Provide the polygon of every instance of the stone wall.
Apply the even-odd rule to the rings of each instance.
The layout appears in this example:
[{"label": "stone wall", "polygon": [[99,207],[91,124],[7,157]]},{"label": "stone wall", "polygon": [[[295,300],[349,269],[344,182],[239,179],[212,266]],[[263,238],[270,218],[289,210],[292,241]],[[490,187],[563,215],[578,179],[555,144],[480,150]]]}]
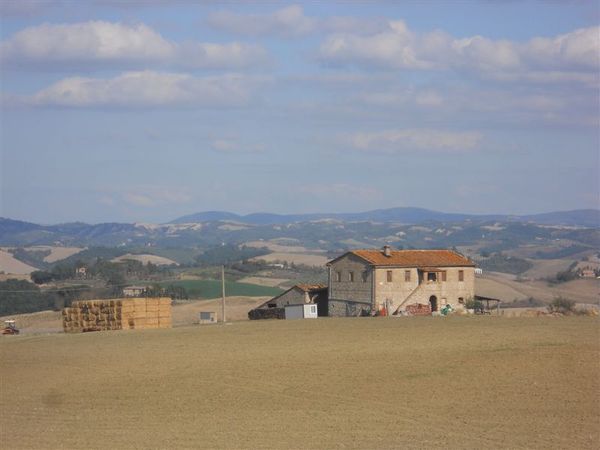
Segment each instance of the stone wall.
[{"label": "stone wall", "polygon": [[[330,266],[329,282],[329,288],[330,308],[331,306],[331,299],[336,300],[341,300],[371,304],[372,300],[372,285],[373,281],[371,268],[361,259],[352,254],[348,254],[335,262]],[[352,282],[350,278],[351,273],[355,276]],[[338,275],[339,273],[340,281],[338,281]]]},{"label": "stone wall", "polygon": [[334,300],[330,299],[328,303],[328,315],[331,317],[356,317],[367,314],[371,313],[371,306],[370,302],[359,302],[340,300]]},{"label": "stone wall", "polygon": [[[416,268],[386,268],[383,267],[375,269],[375,287],[376,291],[375,302],[375,309],[379,309],[385,306],[387,301],[390,306],[390,311],[394,311],[419,285],[418,276],[418,272]],[[408,270],[410,274],[410,281],[405,281],[405,274]],[[388,271],[391,272],[392,281],[388,282]]]},{"label": "stone wall", "polygon": [[[394,269],[380,268],[376,269],[376,308],[378,309],[386,305],[387,300],[392,312],[399,308],[403,309],[408,304],[418,303],[428,305],[432,296],[436,297],[438,310],[447,304],[451,304],[456,310],[462,308],[464,302],[468,299],[474,297],[474,267],[438,267],[446,272],[446,281],[442,281],[441,276],[435,281],[427,281],[426,274],[423,281],[419,285],[418,280],[419,273],[417,269],[411,269],[410,282],[404,282],[404,271],[409,269]],[[387,270],[392,270],[392,282],[387,281]],[[459,269],[464,272],[464,281],[459,281]],[[463,303],[458,300],[462,299]]]}]

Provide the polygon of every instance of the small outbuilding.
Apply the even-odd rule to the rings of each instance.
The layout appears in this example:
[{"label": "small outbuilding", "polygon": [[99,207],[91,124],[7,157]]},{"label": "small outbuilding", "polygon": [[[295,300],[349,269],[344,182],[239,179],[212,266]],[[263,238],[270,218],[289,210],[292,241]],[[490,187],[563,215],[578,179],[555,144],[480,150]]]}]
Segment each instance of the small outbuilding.
[{"label": "small outbuilding", "polygon": [[326,285],[318,284],[297,284],[286,291],[262,304],[248,313],[249,319],[253,320],[274,318],[281,319],[287,318],[287,307],[292,306],[311,306],[307,315],[311,315],[313,310],[317,316],[328,316],[328,289]]},{"label": "small outbuilding", "polygon": [[285,320],[301,319],[316,318],[318,317],[317,309],[317,305],[313,304],[306,304],[304,305],[290,305],[285,307]]}]

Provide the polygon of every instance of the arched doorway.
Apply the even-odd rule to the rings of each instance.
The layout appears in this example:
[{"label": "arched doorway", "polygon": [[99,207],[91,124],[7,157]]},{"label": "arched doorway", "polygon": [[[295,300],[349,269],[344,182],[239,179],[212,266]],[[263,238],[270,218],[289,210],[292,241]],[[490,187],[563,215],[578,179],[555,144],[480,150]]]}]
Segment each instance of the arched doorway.
[{"label": "arched doorway", "polygon": [[436,296],[432,296],[429,298],[430,308],[431,306],[431,311],[434,312],[438,311],[438,301]]}]

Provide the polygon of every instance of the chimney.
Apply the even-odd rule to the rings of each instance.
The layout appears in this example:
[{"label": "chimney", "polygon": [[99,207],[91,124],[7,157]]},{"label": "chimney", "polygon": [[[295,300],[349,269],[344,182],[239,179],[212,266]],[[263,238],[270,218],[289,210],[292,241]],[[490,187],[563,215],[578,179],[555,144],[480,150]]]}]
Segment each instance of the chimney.
[{"label": "chimney", "polygon": [[382,250],[384,255],[387,257],[391,257],[391,249],[389,245],[384,245]]}]

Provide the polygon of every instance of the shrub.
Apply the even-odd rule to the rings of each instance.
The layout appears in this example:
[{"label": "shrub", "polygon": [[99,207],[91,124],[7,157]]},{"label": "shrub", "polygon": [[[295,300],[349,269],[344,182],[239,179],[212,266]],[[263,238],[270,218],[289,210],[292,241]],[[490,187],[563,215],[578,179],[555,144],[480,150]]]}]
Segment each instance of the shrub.
[{"label": "shrub", "polygon": [[542,307],[548,305],[544,301],[537,299],[533,297],[527,297],[529,298],[518,300],[513,300],[513,302],[505,304],[503,307],[506,308],[525,308]]},{"label": "shrub", "polygon": [[476,313],[479,312],[483,312],[484,308],[484,306],[482,302],[473,298],[468,298],[465,303],[465,307],[468,309],[473,309]]},{"label": "shrub", "polygon": [[575,312],[575,301],[559,296],[552,301],[548,307],[549,312],[554,313],[571,313]]}]

